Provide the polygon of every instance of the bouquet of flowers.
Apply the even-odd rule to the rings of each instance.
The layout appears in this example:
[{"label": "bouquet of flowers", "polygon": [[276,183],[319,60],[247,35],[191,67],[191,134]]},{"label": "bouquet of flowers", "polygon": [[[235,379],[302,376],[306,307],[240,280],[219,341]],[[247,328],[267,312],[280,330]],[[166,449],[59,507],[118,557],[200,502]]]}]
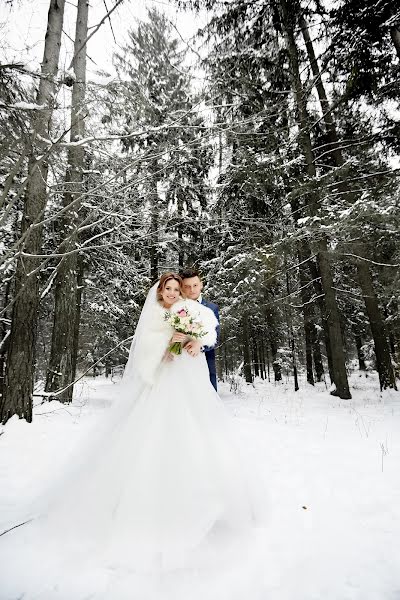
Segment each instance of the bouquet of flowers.
[{"label": "bouquet of flowers", "polygon": [[[184,306],[176,312],[166,311],[165,320],[177,331],[196,339],[200,338],[207,334],[207,331],[205,331],[202,323],[199,319],[199,315],[194,315],[189,312],[188,308]],[[182,342],[174,342],[169,346],[168,351],[176,355],[180,355],[182,352]]]}]

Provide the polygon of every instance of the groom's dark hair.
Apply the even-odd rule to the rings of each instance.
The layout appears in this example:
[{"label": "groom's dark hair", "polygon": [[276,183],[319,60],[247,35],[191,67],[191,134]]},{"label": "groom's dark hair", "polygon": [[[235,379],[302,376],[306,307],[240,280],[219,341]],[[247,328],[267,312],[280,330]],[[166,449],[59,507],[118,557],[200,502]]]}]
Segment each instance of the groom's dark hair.
[{"label": "groom's dark hair", "polygon": [[179,274],[182,280],[184,279],[196,277],[200,277],[198,278],[201,279],[201,276],[197,270],[193,268],[188,268],[180,271]]}]

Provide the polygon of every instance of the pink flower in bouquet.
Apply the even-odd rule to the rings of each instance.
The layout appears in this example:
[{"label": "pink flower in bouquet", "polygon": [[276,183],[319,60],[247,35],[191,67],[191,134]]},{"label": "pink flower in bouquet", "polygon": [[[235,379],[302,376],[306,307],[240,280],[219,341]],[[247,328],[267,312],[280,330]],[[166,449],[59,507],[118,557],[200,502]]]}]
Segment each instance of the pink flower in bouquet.
[{"label": "pink flower in bouquet", "polygon": [[[193,316],[185,306],[176,312],[166,310],[165,319],[176,331],[189,335],[188,336],[196,339],[202,337],[207,333],[204,329],[203,324],[198,319],[198,314]],[[182,350],[182,346],[181,342],[175,342],[169,347],[169,351],[175,354],[181,354]]]}]

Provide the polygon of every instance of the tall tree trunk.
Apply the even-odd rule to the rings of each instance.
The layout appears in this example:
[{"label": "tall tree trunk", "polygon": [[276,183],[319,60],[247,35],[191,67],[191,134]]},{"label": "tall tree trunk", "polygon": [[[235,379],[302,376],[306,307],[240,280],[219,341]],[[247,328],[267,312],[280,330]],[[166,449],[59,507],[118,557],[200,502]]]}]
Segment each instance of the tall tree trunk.
[{"label": "tall tree trunk", "polygon": [[0,402],[4,394],[5,382],[5,375],[6,357],[9,344],[9,335],[10,333],[7,326],[8,320],[8,315],[6,311],[6,307],[8,306],[11,287],[11,279],[8,279],[5,285],[3,300],[3,316],[1,321],[0,332],[1,330],[0,337]]},{"label": "tall tree trunk", "polygon": [[[305,347],[306,351],[306,364],[307,382],[314,386],[313,360],[312,359],[313,355],[312,351],[313,347],[313,335],[314,323],[313,318],[312,295],[310,287],[310,279],[307,275],[307,266],[305,262],[310,255],[307,243],[307,253],[303,252],[302,249],[304,242],[299,242],[297,252],[299,263],[300,297],[301,296],[303,318]],[[292,204],[292,213],[296,214],[297,204],[293,200]]]},{"label": "tall tree trunk", "polygon": [[395,47],[398,58],[400,59],[400,30],[397,25],[394,25],[390,28],[390,32],[391,38]]},{"label": "tall tree trunk", "polygon": [[303,311],[304,328],[305,338],[306,369],[307,382],[311,385],[314,385],[313,362],[313,324],[311,320],[306,315],[306,311]]},{"label": "tall tree trunk", "polygon": [[[316,232],[317,242],[318,262],[321,275],[321,281],[324,294],[327,313],[327,321],[331,346],[333,373],[335,388],[331,393],[337,395],[343,399],[350,399],[351,395],[348,384],[342,335],[340,324],[340,317],[336,299],[326,236],[320,231]],[[309,129],[309,121],[306,108],[305,97],[300,75],[299,59],[294,32],[294,12],[288,4],[287,0],[280,0],[281,14],[289,60],[292,85],[297,108],[297,115],[300,132],[299,136],[307,167],[307,173],[310,178],[315,179],[316,173]],[[310,216],[314,217],[318,215],[318,203],[315,192],[310,192],[307,199]]]},{"label": "tall tree trunk", "polygon": [[362,371],[366,371],[366,367],[365,360],[362,350],[362,343],[360,335],[356,332],[354,332],[355,340],[359,365],[359,370]]},{"label": "tall tree trunk", "polygon": [[228,359],[227,345],[225,339],[225,331],[223,327],[221,327],[220,332],[220,350],[219,354],[223,357],[224,375],[223,379],[227,378],[229,374]]},{"label": "tall tree trunk", "polygon": [[[278,359],[278,350],[279,344],[277,332],[277,320],[276,316],[272,313],[272,308],[267,306],[266,308],[265,315],[267,325],[269,346],[271,351],[272,366],[274,373],[274,381],[277,382],[282,380],[282,376],[281,365]],[[269,359],[268,361],[268,377],[269,375]]]},{"label": "tall tree trunk", "polygon": [[[391,361],[390,350],[385,323],[379,306],[379,302],[374,289],[373,279],[367,263],[364,259],[367,254],[365,245],[361,241],[353,243],[355,253],[362,258],[355,261],[359,283],[363,296],[374,342],[377,367],[381,389],[389,387],[396,389],[395,376]],[[301,15],[300,24],[314,78],[315,86],[318,94],[324,121],[331,147],[330,153],[336,166],[341,167],[344,163],[344,158],[339,143],[336,126],[327,97],[311,39],[309,35],[308,26],[305,18]],[[354,203],[357,198],[355,193],[343,182],[339,187],[345,193],[349,203]]]},{"label": "tall tree trunk", "polygon": [[[71,402],[73,395],[73,384],[77,350],[76,341],[79,329],[78,290],[77,280],[78,276],[78,253],[74,252],[78,244],[78,238],[75,232],[78,225],[79,198],[83,190],[83,175],[85,156],[84,146],[77,145],[69,148],[67,173],[65,185],[64,207],[68,210],[64,211],[61,229],[64,240],[61,245],[61,252],[69,253],[62,258],[57,268],[55,283],[55,302],[51,352],[45,390],[51,392],[68,387],[57,399],[63,402]],[[75,77],[72,92],[71,119],[71,142],[77,142],[84,137],[86,116],[85,105],[86,79],[86,41],[88,30],[88,13],[89,3],[85,0],[78,0],[73,65]]]},{"label": "tall tree trunk", "polygon": [[389,341],[392,355],[394,358],[394,365],[395,377],[400,378],[400,313],[398,303],[396,299],[392,298],[389,306],[384,309],[384,315],[386,320],[390,322],[389,333]]},{"label": "tall tree trunk", "polygon": [[150,276],[152,281],[154,282],[159,278],[158,259],[159,219],[159,201],[157,187],[157,182],[154,178],[152,182],[151,198],[150,217]]},{"label": "tall tree trunk", "polygon": [[4,423],[15,414],[31,423],[32,417],[32,398],[34,379],[35,353],[39,304],[39,277],[37,272],[41,259],[35,256],[41,253],[42,245],[43,228],[41,224],[47,200],[48,148],[44,140],[49,138],[56,86],[55,81],[58,68],[64,12],[65,0],[51,0],[48,13],[48,19],[43,58],[36,103],[45,108],[35,111],[32,126],[33,134],[28,167],[28,178],[22,220],[22,235],[24,239],[23,249],[25,256],[20,256],[17,262],[15,278],[15,302],[13,308],[9,348],[7,360],[5,388],[0,408],[0,418]]},{"label": "tall tree trunk", "polygon": [[318,94],[329,143],[329,148],[331,156],[334,158],[335,162],[339,162],[341,159],[341,152],[339,146],[339,140],[330,105],[324,87],[317,59],[314,50],[312,41],[310,37],[307,22],[303,15],[300,15],[299,23],[305,43],[308,57],[314,79],[314,84]]},{"label": "tall tree trunk", "polygon": [[394,371],[391,361],[390,349],[385,324],[382,317],[377,296],[375,292],[370,271],[366,262],[358,259],[357,264],[358,281],[359,280],[369,320],[371,331],[373,337],[377,368],[381,389],[392,388],[397,390]]},{"label": "tall tree trunk", "polygon": [[267,377],[269,383],[271,381],[270,374],[270,362],[269,349],[267,344],[265,344],[266,359],[268,360],[266,361],[267,367]]},{"label": "tall tree trunk", "polygon": [[[318,266],[313,260],[309,260],[308,264],[313,283],[315,293],[317,297],[316,301],[320,312],[325,346],[330,380],[332,382],[334,381],[333,372],[333,367],[331,346],[327,316],[327,311],[321,282],[321,278]],[[316,380],[320,381],[323,374],[323,369],[317,333],[315,332],[315,344],[318,344],[318,349],[314,344],[314,360],[320,361],[319,367],[321,374],[321,378]]]},{"label": "tall tree trunk", "polygon": [[322,359],[321,350],[318,332],[316,325],[313,322],[313,326],[311,330],[311,340],[313,356],[315,375],[316,381],[318,382],[322,381],[324,373],[324,368]]},{"label": "tall tree trunk", "polygon": [[[297,249],[299,264],[300,293],[302,302],[302,308],[304,329],[305,345],[306,368],[307,382],[314,386],[313,363],[313,331],[315,326],[313,320],[312,292],[309,285],[310,279],[307,275],[308,270],[306,263],[311,254],[309,248],[308,243],[304,241],[299,241],[297,245]],[[291,209],[296,227],[296,220],[295,215],[299,212],[300,204],[296,198],[291,201]]]},{"label": "tall tree trunk", "polygon": [[[293,374],[294,380],[294,391],[298,391],[299,389],[297,368],[296,355],[294,333],[293,326],[292,313],[290,304],[288,304],[287,309],[287,320],[289,335],[289,344],[291,352]],[[289,273],[286,267],[286,261],[285,259],[286,283],[287,294],[289,298],[291,293],[291,289],[289,277]]]},{"label": "tall tree trunk", "polygon": [[326,320],[327,328],[329,332],[329,341],[332,365],[332,377],[335,388],[331,391],[332,395],[337,395],[343,399],[350,399],[351,395],[349,389],[346,368],[340,315],[337,305],[333,279],[329,257],[326,238],[324,237],[319,244],[318,260],[318,264],[321,275],[321,280],[325,298]]},{"label": "tall tree trunk", "polygon": [[249,330],[248,319],[247,315],[245,314],[242,319],[242,338],[243,356],[243,360],[244,364],[243,368],[245,379],[247,383],[253,383],[253,378],[251,360],[251,355]]},{"label": "tall tree trunk", "polygon": [[260,331],[259,334],[258,339],[258,343],[260,362],[260,367],[261,377],[264,381],[266,378],[266,366],[265,351],[264,340],[264,336],[262,331]]},{"label": "tall tree trunk", "polygon": [[77,271],[77,284],[76,307],[76,313],[74,333],[74,337],[73,360],[72,380],[76,380],[77,359],[78,355],[81,311],[83,292],[84,287],[83,284],[85,268],[85,264],[84,257],[80,254],[78,258]]},{"label": "tall tree trunk", "polygon": [[184,269],[184,263],[185,255],[183,243],[184,221],[183,200],[180,193],[178,193],[177,204],[178,223],[177,226],[178,250],[178,265],[180,269]]},{"label": "tall tree trunk", "polygon": [[258,347],[256,335],[256,333],[252,328],[250,329],[251,333],[251,342],[252,358],[254,374],[255,378],[260,376],[260,363],[258,355]]}]

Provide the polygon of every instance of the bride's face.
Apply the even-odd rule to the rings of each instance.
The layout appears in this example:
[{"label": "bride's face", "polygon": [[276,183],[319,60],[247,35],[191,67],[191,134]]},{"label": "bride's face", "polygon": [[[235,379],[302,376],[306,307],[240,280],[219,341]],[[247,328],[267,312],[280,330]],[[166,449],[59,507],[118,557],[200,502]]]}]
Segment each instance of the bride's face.
[{"label": "bride's face", "polygon": [[165,308],[169,308],[171,306],[179,299],[180,293],[180,288],[179,283],[175,280],[172,279],[167,281],[161,293],[162,299],[163,304]]}]

